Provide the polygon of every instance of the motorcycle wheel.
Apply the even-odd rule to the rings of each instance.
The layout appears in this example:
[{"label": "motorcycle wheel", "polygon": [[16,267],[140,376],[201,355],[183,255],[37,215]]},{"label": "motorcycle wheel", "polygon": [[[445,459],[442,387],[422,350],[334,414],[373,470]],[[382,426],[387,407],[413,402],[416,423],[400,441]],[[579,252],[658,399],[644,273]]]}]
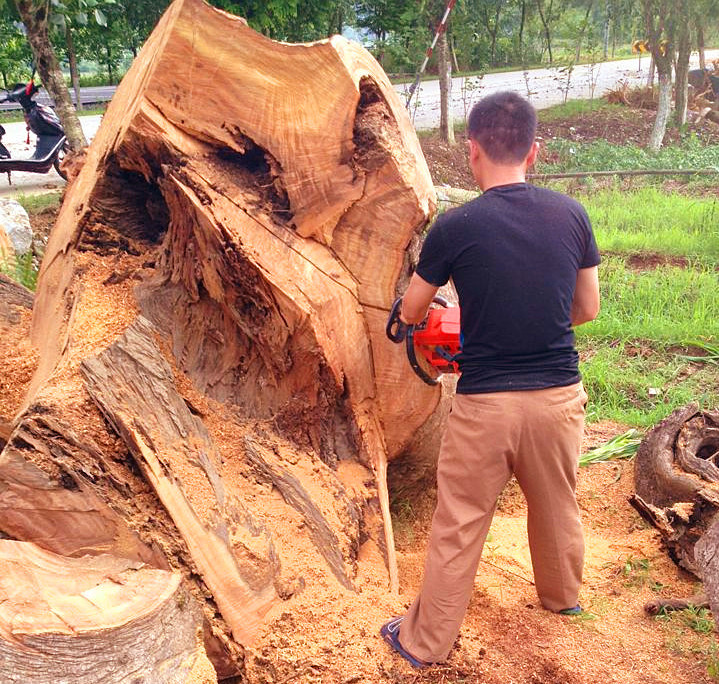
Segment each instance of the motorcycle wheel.
[{"label": "motorcycle wheel", "polygon": [[63,160],[67,151],[70,149],[66,143],[58,152],[53,162],[53,166],[58,174],[62,179],[67,181],[67,175],[61,168],[61,163]]}]

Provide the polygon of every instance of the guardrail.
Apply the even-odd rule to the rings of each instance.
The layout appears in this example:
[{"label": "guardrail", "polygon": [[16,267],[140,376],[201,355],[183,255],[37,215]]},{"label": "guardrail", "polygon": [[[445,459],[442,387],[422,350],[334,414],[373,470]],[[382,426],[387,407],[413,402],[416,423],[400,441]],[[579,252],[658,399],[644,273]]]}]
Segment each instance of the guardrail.
[{"label": "guardrail", "polygon": [[[114,94],[117,86],[98,86],[81,88],[80,100],[83,106],[99,104],[109,102]],[[54,106],[53,102],[44,88],[41,88],[34,99],[39,103]],[[0,103],[0,111],[21,110],[20,104],[14,102]],[[70,94],[73,105],[76,102],[74,90],[70,90]]]}]

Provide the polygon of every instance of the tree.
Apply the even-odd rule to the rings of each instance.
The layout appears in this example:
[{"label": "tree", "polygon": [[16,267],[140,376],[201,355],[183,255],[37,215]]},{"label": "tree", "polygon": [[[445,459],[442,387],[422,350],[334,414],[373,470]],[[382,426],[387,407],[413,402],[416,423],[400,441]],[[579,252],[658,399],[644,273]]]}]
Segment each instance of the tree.
[{"label": "tree", "polygon": [[240,2],[229,0],[212,0],[212,5],[243,17],[253,28],[274,39],[296,42],[312,40],[325,37],[333,33],[340,33],[345,20],[352,14],[352,3],[348,0],[244,0]]},{"label": "tree", "polygon": [[672,81],[672,72],[674,48],[674,30],[677,14],[675,0],[641,0],[645,29],[657,75],[659,86],[658,108],[653,129],[650,137],[649,148],[655,151],[659,150],[663,142],[671,109]]},{"label": "tree", "polygon": [[[310,46],[274,42],[200,0],[177,0],[167,10],[118,88],[78,177],[70,184],[43,259],[33,311],[32,336],[40,359],[25,402],[0,455],[0,537],[36,544],[59,556],[108,554],[181,574],[183,585],[206,617],[206,637],[215,647],[212,657],[228,678],[242,675],[244,650],[298,592],[353,591],[362,548],[387,561],[390,588],[398,588],[386,477],[387,461],[408,449],[439,402],[441,388],[425,385],[413,373],[402,350],[386,340],[385,323],[394,298],[404,289],[421,235],[436,207],[435,192],[416,134],[392,85],[367,51],[339,36]],[[115,641],[100,638],[102,651],[114,652]],[[0,612],[0,632],[8,634],[7,613]],[[218,84],[218,64],[231,72]]]},{"label": "tree", "polygon": [[32,61],[32,53],[23,33],[20,29],[21,25],[14,4],[4,5],[0,2],[0,74],[3,88],[8,89],[15,83],[28,78]]},{"label": "tree", "polygon": [[30,45],[35,59],[35,63],[43,84],[52,98],[59,117],[62,122],[71,151],[78,152],[88,145],[74,107],[57,58],[51,43],[49,33],[49,3],[32,0],[15,0],[17,9],[27,32],[27,39]]},{"label": "tree", "polygon": [[75,94],[76,109],[81,111],[82,107],[80,90],[79,75],[77,65],[77,54],[75,46],[74,31],[79,27],[86,27],[90,22],[94,22],[97,26],[107,27],[107,18],[105,12],[106,7],[114,4],[116,0],[66,0],[62,2],[57,1],[53,3],[53,10],[50,15],[50,24],[55,27],[65,36],[65,48],[68,59],[72,84]]},{"label": "tree", "polygon": [[675,69],[675,105],[674,116],[676,125],[681,126],[685,124],[687,120],[688,92],[688,79],[691,48],[690,25],[690,0],[675,0],[676,4],[675,8],[676,16],[684,18],[680,21],[674,20],[677,46]]}]

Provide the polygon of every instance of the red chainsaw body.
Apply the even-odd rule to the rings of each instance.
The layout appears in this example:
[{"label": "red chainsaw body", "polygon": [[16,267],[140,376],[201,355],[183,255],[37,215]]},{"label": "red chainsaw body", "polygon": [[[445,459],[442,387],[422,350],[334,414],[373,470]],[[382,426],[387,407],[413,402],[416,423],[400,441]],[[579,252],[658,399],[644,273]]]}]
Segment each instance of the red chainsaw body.
[{"label": "red chainsaw body", "polygon": [[427,361],[441,373],[459,373],[457,362],[446,358],[447,355],[453,357],[461,351],[460,332],[460,307],[430,308],[427,318],[421,326],[417,326],[414,331],[414,347]]}]

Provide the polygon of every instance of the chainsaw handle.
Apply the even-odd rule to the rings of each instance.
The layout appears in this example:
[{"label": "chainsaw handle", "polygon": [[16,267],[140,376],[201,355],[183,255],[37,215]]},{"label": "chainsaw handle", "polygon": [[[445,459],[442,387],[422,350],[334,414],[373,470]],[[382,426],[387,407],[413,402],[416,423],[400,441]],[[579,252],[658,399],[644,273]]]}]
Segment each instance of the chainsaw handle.
[{"label": "chainsaw handle", "polygon": [[386,336],[394,343],[399,344],[406,338],[407,334],[408,326],[401,320],[400,315],[402,299],[400,296],[394,302],[387,321],[386,328]]}]

